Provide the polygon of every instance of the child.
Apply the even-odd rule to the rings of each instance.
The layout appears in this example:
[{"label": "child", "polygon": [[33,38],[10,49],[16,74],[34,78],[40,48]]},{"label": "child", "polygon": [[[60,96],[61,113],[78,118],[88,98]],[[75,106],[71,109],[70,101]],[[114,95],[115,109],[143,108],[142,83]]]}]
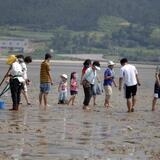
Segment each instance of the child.
[{"label": "child", "polygon": [[61,80],[58,87],[59,97],[58,105],[59,104],[63,104],[67,103],[67,78],[68,78],[66,74],[63,74],[59,77],[61,77]]},{"label": "child", "polygon": [[23,94],[25,99],[27,103],[27,105],[31,105],[30,101],[29,100],[27,90],[27,85],[29,85],[30,81],[28,78],[27,73],[27,64],[31,63],[32,62],[32,58],[29,56],[28,56],[24,58],[24,56],[22,55],[18,55],[15,57],[17,57],[19,62],[22,67],[23,75],[23,79],[24,77],[25,81],[24,85],[22,89],[22,94]]},{"label": "child", "polygon": [[155,79],[154,92],[154,96],[152,102],[152,111],[155,111],[155,106],[158,98],[160,98],[160,66],[157,66],[155,75]]},{"label": "child", "polygon": [[71,96],[68,102],[68,106],[70,103],[70,101],[73,106],[74,104],[75,98],[78,92],[78,88],[77,73],[76,72],[72,72],[70,78],[70,92]]}]

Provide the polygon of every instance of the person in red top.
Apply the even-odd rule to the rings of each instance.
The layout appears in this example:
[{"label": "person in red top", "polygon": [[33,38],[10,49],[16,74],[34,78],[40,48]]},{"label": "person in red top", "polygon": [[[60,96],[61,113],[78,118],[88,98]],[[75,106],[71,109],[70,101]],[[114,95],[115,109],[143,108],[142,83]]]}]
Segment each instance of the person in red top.
[{"label": "person in red top", "polygon": [[91,61],[90,59],[86,59],[83,64],[83,66],[81,76],[81,85],[82,83],[82,78],[85,73],[86,70],[88,70],[86,69],[90,67],[92,62]]},{"label": "person in red top", "polygon": [[72,103],[70,104],[74,105],[76,95],[78,94],[78,88],[77,73],[76,72],[72,72],[70,78],[70,92],[71,96],[68,102],[68,106],[70,103],[71,101]]}]

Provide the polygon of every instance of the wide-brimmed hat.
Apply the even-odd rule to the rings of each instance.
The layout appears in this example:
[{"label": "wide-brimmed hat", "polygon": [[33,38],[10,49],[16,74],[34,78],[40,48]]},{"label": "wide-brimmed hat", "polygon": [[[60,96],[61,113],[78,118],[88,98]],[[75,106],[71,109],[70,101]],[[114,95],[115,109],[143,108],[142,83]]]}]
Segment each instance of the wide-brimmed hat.
[{"label": "wide-brimmed hat", "polygon": [[66,79],[69,77],[65,74],[63,74],[60,76]]},{"label": "wide-brimmed hat", "polygon": [[112,66],[116,64],[114,62],[110,60],[109,62],[108,60],[108,66]]},{"label": "wide-brimmed hat", "polygon": [[7,59],[6,64],[10,65],[16,61],[17,59],[18,58],[14,55],[9,55]]}]

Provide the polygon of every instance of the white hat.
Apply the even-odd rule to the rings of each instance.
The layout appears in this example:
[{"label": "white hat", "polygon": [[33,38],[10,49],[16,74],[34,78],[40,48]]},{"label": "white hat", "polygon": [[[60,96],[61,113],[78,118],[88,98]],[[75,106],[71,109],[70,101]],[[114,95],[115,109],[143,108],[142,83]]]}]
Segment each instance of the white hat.
[{"label": "white hat", "polygon": [[113,65],[114,65],[116,64],[112,61],[108,61],[108,66]]},{"label": "white hat", "polygon": [[99,66],[95,66],[96,70],[100,70],[101,68]]},{"label": "white hat", "polygon": [[60,76],[66,79],[69,77],[65,74],[63,74]]}]

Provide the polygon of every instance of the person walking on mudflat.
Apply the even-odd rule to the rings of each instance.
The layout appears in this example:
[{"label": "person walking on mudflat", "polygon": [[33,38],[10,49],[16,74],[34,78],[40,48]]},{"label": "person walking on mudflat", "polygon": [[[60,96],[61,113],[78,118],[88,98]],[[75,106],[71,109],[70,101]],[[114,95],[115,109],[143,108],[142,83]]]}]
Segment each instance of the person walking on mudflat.
[{"label": "person walking on mudflat", "polygon": [[99,61],[94,61],[92,65],[91,67],[90,65],[89,69],[88,67],[84,74],[82,78],[82,82],[84,89],[84,94],[83,109],[86,110],[91,110],[91,108],[89,108],[89,106],[90,100],[93,95],[93,87],[95,83],[95,80],[97,76],[97,72],[95,71],[100,70],[100,65]]},{"label": "person walking on mudflat", "polygon": [[119,85],[119,90],[120,92],[122,87],[122,83],[124,80],[124,85],[125,97],[127,102],[128,112],[134,112],[134,107],[136,103],[136,97],[137,89],[137,85],[141,85],[140,84],[138,76],[138,72],[135,66],[130,64],[128,64],[128,62],[127,58],[122,58],[120,61],[121,66],[122,66],[120,70]]},{"label": "person walking on mudflat", "polygon": [[113,69],[115,64],[113,61],[109,61],[108,64],[108,66],[104,73],[104,82],[103,84],[105,92],[105,98],[104,107],[108,108],[112,106],[110,104],[110,100],[112,93],[112,85],[113,83],[116,88],[117,86],[117,85],[114,79],[115,78],[115,74]]},{"label": "person walking on mudflat", "polygon": [[160,67],[159,64],[156,68],[155,78],[154,91],[154,96],[152,102],[152,111],[155,111],[155,106],[157,102],[157,99],[160,98]]},{"label": "person walking on mudflat", "polygon": [[51,71],[50,66],[50,59],[53,57],[48,53],[46,53],[45,56],[45,60],[41,63],[40,74],[40,88],[39,101],[40,107],[42,104],[42,98],[44,102],[44,109],[46,109],[48,104],[48,94],[50,90],[51,86],[52,84],[53,86],[53,82],[50,71]]}]

